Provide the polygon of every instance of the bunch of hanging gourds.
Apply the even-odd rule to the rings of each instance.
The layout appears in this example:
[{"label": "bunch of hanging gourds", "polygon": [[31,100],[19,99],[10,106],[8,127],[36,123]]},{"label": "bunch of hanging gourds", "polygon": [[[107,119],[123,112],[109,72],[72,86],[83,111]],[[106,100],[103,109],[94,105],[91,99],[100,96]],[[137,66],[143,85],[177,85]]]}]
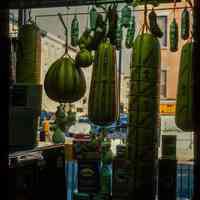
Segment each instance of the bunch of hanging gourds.
[{"label": "bunch of hanging gourds", "polygon": [[88,116],[91,122],[98,125],[105,126],[112,123],[118,119],[119,114],[118,85],[117,80],[116,57],[117,26],[118,21],[117,4],[114,4],[107,7],[100,6],[104,10],[105,16],[97,12],[96,8],[93,5],[89,12],[90,23],[90,27],[85,30],[81,36],[79,40],[79,45],[80,51],[76,57],[77,63],[83,63],[81,59],[82,51],[89,52],[94,52],[93,64],[93,68],[89,94],[88,107]]},{"label": "bunch of hanging gourds", "polygon": [[[178,49],[179,34],[178,25],[175,15],[176,15],[176,0],[174,0],[174,5],[173,14],[174,16],[172,22],[170,24],[170,51],[172,52],[176,52]],[[182,12],[181,17],[181,39],[183,40],[185,40],[189,39],[190,33],[190,14],[188,9],[187,6],[187,4]]]}]

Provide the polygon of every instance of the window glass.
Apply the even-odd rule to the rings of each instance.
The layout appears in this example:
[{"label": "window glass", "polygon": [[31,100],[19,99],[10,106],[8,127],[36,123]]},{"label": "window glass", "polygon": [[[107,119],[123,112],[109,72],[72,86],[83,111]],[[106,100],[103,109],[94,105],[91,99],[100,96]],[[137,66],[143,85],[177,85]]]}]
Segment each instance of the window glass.
[{"label": "window glass", "polygon": [[167,95],[167,70],[161,70],[161,75],[160,90],[160,94],[161,98],[165,98]]},{"label": "window glass", "polygon": [[158,24],[161,29],[163,33],[163,34],[162,38],[159,38],[161,46],[162,47],[167,47],[167,16],[158,16],[157,19]]}]

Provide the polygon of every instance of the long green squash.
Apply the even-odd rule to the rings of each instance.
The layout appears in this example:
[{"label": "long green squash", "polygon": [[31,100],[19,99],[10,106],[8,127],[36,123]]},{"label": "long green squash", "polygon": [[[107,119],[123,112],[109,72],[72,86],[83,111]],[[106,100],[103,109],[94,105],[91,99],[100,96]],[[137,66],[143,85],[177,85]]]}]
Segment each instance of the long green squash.
[{"label": "long green squash", "polygon": [[41,36],[40,31],[36,24],[32,23],[30,24],[26,24],[20,27],[19,30],[18,38],[17,53],[16,74],[16,82],[23,83],[40,84],[41,78]]},{"label": "long green squash", "polygon": [[184,131],[193,131],[192,108],[192,42],[187,42],[182,48],[180,62],[178,85],[177,89],[176,108],[176,113],[175,120],[177,127],[178,127]]},{"label": "long green squash", "polygon": [[99,46],[97,51],[96,51],[93,69],[89,95],[88,112],[88,116],[91,121],[95,124],[100,125],[107,125],[112,123],[117,120],[119,112],[118,92],[117,85],[117,81],[116,58],[116,51],[109,41],[102,41]]},{"label": "long green squash", "polygon": [[178,25],[175,18],[174,18],[170,25],[170,51],[172,52],[176,52],[178,49],[178,39],[179,41],[178,32]]},{"label": "long green squash", "polygon": [[133,188],[134,194],[129,195],[134,196],[140,195],[143,200],[144,194],[152,199],[155,199],[155,185],[156,185],[154,181],[156,176],[156,160],[158,155],[157,148],[157,142],[159,111],[159,104],[160,96],[159,98],[160,66],[160,45],[158,39],[150,33],[145,33],[137,36],[133,44],[132,55],[130,88],[129,105],[128,128],[128,156],[131,161],[132,165]]}]

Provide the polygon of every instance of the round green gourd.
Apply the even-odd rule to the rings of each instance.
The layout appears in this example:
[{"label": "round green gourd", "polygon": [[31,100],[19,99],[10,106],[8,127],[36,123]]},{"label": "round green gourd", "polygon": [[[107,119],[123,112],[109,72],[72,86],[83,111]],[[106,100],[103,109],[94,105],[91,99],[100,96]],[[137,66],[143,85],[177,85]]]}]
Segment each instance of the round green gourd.
[{"label": "round green gourd", "polygon": [[67,55],[65,55],[59,59],[54,62],[50,67],[45,77],[44,84],[44,88],[46,93],[49,98],[57,102],[67,103],[71,103],[79,100],[84,96],[86,89],[86,83],[85,79],[84,74],[81,69],[76,67],[73,59]]},{"label": "round green gourd", "polygon": [[174,18],[170,25],[170,51],[172,52],[176,52],[178,49],[178,39],[179,41],[178,32],[178,25],[175,18]]},{"label": "round green gourd", "polygon": [[117,81],[116,58],[116,52],[114,47],[107,41],[102,41],[99,46],[95,54],[95,58],[93,68],[91,83],[89,95],[88,110],[88,116],[91,122],[98,125],[107,125],[112,123],[117,120],[119,112],[118,92],[117,85]]},{"label": "round green gourd", "polygon": [[75,15],[72,21],[71,28],[71,45],[75,47],[78,45],[79,39],[79,22],[77,16],[78,15]]},{"label": "round green gourd", "polygon": [[175,120],[177,127],[184,131],[193,131],[194,126],[193,128],[192,111],[192,42],[187,42],[182,48],[179,69],[179,74],[177,91],[176,104],[176,111]]},{"label": "round green gourd", "polygon": [[187,8],[184,8],[183,12],[182,10],[181,19],[181,37],[183,40],[187,40],[189,37],[190,25],[190,21],[189,10],[188,12]]},{"label": "round green gourd", "polygon": [[93,60],[93,57],[91,52],[84,48],[82,48],[78,53],[76,56],[75,61],[77,67],[81,67],[85,68],[83,67],[88,67],[92,64]]}]

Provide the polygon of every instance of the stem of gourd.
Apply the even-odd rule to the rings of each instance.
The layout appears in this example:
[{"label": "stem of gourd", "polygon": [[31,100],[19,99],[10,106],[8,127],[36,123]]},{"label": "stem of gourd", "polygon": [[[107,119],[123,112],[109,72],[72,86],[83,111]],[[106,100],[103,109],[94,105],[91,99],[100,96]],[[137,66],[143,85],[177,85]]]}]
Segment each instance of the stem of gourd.
[{"label": "stem of gourd", "polygon": [[66,26],[62,17],[61,13],[59,13],[57,14],[61,22],[61,23],[63,26],[65,30],[66,43],[65,44],[65,54],[69,53],[68,52],[68,31],[67,26]]}]

